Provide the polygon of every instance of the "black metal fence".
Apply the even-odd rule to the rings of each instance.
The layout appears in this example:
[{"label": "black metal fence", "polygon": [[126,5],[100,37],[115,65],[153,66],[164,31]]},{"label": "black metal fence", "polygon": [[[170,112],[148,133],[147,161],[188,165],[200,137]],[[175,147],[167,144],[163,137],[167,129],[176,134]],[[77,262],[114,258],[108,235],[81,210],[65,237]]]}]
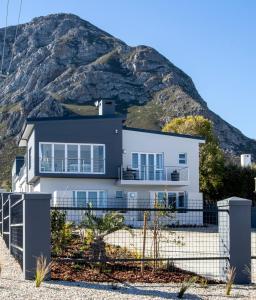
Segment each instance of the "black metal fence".
[{"label": "black metal fence", "polygon": [[[75,264],[106,263],[113,267],[122,268],[127,271],[143,268],[173,271],[181,273],[194,274],[217,279],[223,279],[223,270],[228,266],[228,249],[223,250],[222,239],[227,233],[222,225],[222,233],[218,229],[217,223],[219,213],[228,214],[228,210],[202,206],[202,201],[190,200],[190,204],[186,207],[178,207],[177,203],[170,205],[165,201],[158,202],[147,199],[140,199],[133,203],[129,202],[125,208],[118,205],[120,199],[105,199],[106,206],[93,206],[92,202],[87,201],[87,207],[80,207],[74,206],[73,199],[62,198],[55,200],[55,206],[51,206],[52,224],[52,256],[55,261],[70,264]],[[66,220],[65,231],[68,238],[62,241],[58,238],[63,232],[63,227],[57,225],[61,218]]]},{"label": "black metal fence", "polygon": [[23,228],[24,224],[23,221],[23,206],[24,204],[22,195],[13,195],[11,196],[10,197],[10,251],[12,255],[16,258],[22,268],[23,268]]},{"label": "black metal fence", "polygon": [[21,194],[11,194],[5,193],[1,195],[2,209],[1,217],[3,220],[2,233],[6,246],[10,249],[10,253],[16,258],[22,268],[23,266],[23,198]]},{"label": "black metal fence", "polygon": [[4,240],[7,247],[9,248],[9,244],[10,228],[10,223],[9,218],[10,212],[9,203],[10,205],[9,196],[8,194],[2,194],[2,218],[3,222],[2,229],[3,240]]}]

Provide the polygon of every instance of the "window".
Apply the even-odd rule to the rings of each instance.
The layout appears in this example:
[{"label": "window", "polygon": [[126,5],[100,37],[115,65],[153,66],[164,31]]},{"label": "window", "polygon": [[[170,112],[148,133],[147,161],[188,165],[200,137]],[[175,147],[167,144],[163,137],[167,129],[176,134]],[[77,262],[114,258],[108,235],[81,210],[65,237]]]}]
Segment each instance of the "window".
[{"label": "window", "polygon": [[54,172],[65,172],[65,145],[61,144],[54,144]]},{"label": "window", "polygon": [[78,144],[50,143],[40,143],[40,172],[63,173],[71,173],[94,174],[105,174],[105,145],[93,144]]},{"label": "window", "polygon": [[106,207],[107,201],[107,194],[105,191],[91,190],[86,190],[84,191],[73,191],[73,206],[76,207],[88,207],[88,205],[93,208],[98,207],[102,207],[102,208]]},{"label": "window", "polygon": [[134,169],[138,170],[138,179],[143,180],[163,180],[164,176],[164,168],[163,164],[164,158],[163,153],[132,153],[132,169]]},{"label": "window", "polygon": [[30,146],[28,154],[28,163],[29,171],[31,169],[32,159],[32,149]]},{"label": "window", "polygon": [[179,156],[179,164],[187,164],[187,153],[180,153]]},{"label": "window", "polygon": [[[157,199],[159,204],[165,206],[163,207],[178,208],[186,208],[187,206],[187,200],[188,200],[186,192],[157,192]],[[155,191],[154,194],[155,196]]]},{"label": "window", "polygon": [[78,171],[78,145],[67,145],[67,171],[70,172],[77,173]]},{"label": "window", "polygon": [[91,171],[91,146],[89,145],[81,145],[80,148],[80,156],[81,162],[80,169],[81,167],[80,171],[86,173],[90,173]]},{"label": "window", "polygon": [[104,149],[102,145],[93,145],[93,172],[96,173],[103,173],[104,171]]},{"label": "window", "polygon": [[52,172],[52,144],[47,144],[45,143],[40,145],[40,150],[41,154],[40,161],[40,168],[41,172]]},{"label": "window", "polygon": [[138,153],[132,153],[132,168],[137,169],[139,165],[138,160]]}]

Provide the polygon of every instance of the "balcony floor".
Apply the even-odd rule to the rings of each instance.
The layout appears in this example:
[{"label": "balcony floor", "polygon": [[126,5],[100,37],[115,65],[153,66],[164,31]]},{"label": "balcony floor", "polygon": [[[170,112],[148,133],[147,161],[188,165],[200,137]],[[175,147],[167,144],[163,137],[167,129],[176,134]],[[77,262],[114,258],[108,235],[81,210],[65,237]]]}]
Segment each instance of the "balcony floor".
[{"label": "balcony floor", "polygon": [[153,186],[151,185],[160,186],[187,186],[191,183],[188,181],[175,181],[157,180],[126,180],[122,179],[117,181],[117,185],[125,186],[123,185],[130,186],[136,186],[141,185],[139,186],[148,185]]}]

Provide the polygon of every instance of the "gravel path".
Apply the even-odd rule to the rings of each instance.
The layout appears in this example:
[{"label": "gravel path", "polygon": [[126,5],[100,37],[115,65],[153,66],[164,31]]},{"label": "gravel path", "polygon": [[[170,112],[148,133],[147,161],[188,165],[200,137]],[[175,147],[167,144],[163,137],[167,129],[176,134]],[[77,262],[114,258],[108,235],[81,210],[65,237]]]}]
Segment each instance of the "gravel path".
[{"label": "gravel path", "polygon": [[[141,299],[177,299],[177,292],[180,287],[176,284],[135,284],[137,285],[123,284],[113,285],[105,283],[75,283],[55,281],[45,283],[39,288],[35,288],[34,282],[22,280],[22,274],[19,266],[13,258],[9,254],[0,236],[0,259],[2,267],[2,273],[0,279],[0,299],[7,300],[50,300],[58,300],[103,299],[116,299],[121,300],[126,299],[130,300]],[[256,299],[256,288],[253,286],[235,286],[232,297],[227,297],[223,296],[225,287],[222,285],[212,285],[207,288],[202,288],[198,286],[191,288],[183,299],[210,299],[214,300],[219,299]]]}]

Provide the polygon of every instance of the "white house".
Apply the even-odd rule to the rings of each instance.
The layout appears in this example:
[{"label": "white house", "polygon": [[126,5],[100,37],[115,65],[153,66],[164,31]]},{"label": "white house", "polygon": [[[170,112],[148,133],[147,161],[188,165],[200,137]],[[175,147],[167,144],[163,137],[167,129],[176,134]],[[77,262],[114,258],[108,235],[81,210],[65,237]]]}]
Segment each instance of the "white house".
[{"label": "white house", "polygon": [[138,209],[138,211],[125,211],[126,219],[128,223],[139,225],[143,219],[143,208],[154,208],[156,200],[163,206],[175,208],[177,212],[171,222],[198,224],[203,223],[202,212],[191,212],[184,209],[202,209],[202,195],[199,190],[199,145],[205,141],[199,137],[124,127],[124,117],[115,114],[113,101],[101,101],[98,116],[28,119],[19,142],[19,147],[26,147],[26,157],[17,157],[14,163],[12,173],[12,186],[14,192],[38,192],[51,193],[53,197],[53,205],[64,206],[87,207],[89,202],[93,207],[116,208],[125,209],[129,208]]}]

